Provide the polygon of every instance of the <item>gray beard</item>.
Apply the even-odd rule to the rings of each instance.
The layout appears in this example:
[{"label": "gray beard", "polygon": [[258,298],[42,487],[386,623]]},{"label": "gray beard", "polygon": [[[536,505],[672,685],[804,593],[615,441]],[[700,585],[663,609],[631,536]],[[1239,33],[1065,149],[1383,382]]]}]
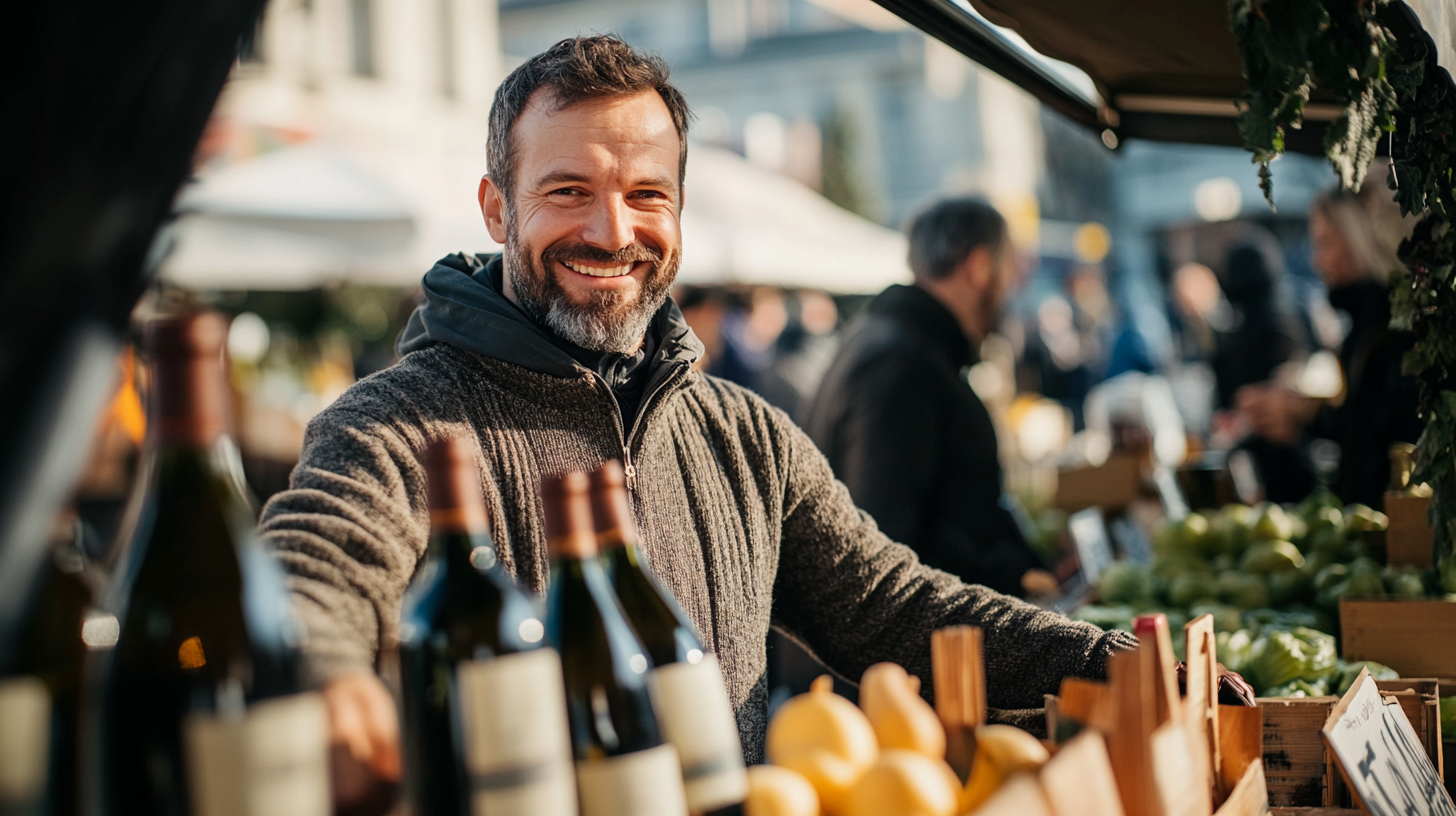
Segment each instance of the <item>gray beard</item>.
[{"label": "gray beard", "polygon": [[557,336],[575,345],[589,350],[630,354],[636,352],[651,320],[667,298],[679,267],[679,255],[676,251],[653,266],[644,280],[639,294],[634,297],[608,291],[591,293],[589,302],[585,305],[575,303],[561,286],[545,261],[517,239],[511,228],[504,252],[505,272],[510,278],[518,306],[529,316]]}]

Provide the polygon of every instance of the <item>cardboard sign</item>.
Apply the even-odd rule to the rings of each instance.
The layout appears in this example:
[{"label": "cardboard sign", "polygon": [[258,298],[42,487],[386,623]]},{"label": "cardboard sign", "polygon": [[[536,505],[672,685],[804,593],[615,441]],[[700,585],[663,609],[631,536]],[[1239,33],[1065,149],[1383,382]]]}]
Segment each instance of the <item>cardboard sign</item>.
[{"label": "cardboard sign", "polygon": [[1104,570],[1114,561],[1114,553],[1101,510],[1094,507],[1083,510],[1070,516],[1068,520],[1068,529],[1075,544],[1080,561],[1083,576],[1089,586],[1095,586]]},{"label": "cardboard sign", "polygon": [[1384,698],[1365,669],[1332,712],[1322,731],[1353,796],[1364,811],[1371,816],[1456,816],[1456,807],[1398,701]]}]

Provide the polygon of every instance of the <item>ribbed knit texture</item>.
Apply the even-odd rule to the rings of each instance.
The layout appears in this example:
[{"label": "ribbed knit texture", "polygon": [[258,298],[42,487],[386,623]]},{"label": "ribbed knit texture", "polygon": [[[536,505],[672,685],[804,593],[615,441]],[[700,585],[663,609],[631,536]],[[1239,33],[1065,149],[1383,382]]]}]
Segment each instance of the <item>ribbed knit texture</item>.
[{"label": "ribbed knit texture", "polygon": [[[776,624],[852,681],[875,662],[894,661],[919,676],[928,695],[932,690],[928,639],[935,628],[963,623],[983,627],[990,706],[1002,709],[1036,709],[1064,676],[1104,677],[1109,653],[1136,645],[1126,633],[1105,633],[923,566],[909,549],[888,540],[854,504],[812,442],[783,414],[749,391],[678,365],[642,405],[630,452],[637,471],[631,495],[648,563],[694,621],[721,663],[749,762],[761,761],[767,718],[765,635]],[[479,440],[484,491],[501,563],[530,593],[545,593],[548,571],[538,486],[543,476],[590,468],[623,455],[623,437],[612,395],[593,374],[558,378],[441,344],[409,354],[402,362],[357,384],[310,423],[291,489],[274,497],[264,509],[261,530],[279,553],[306,629],[305,664],[314,684],[351,670],[376,668],[381,652],[396,645],[401,599],[426,549],[428,522],[422,467],[414,454],[429,439],[463,434]]]}]

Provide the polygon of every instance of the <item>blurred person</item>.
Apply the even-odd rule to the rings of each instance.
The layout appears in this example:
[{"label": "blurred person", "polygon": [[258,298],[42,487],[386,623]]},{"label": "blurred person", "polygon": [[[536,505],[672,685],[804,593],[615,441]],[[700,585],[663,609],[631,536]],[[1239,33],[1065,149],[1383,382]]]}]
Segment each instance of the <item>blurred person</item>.
[{"label": "blurred person", "polygon": [[[805,644],[842,676],[857,677],[878,661],[899,662],[931,689],[930,633],[950,625],[977,625],[984,631],[987,700],[995,719],[1037,727],[1044,698],[1067,676],[1104,678],[1110,654],[1137,646],[1133,636],[1069,620],[928,567],[857,507],[812,440],[748,389],[692,369],[703,348],[668,295],[679,268],[688,107],[660,58],[644,56],[613,36],[564,39],[515,68],[498,87],[489,118],[488,174],[477,189],[483,220],[501,255],[448,255],[425,274],[425,303],[414,312],[399,342],[401,362],[358,383],[314,418],[290,488],[265,506],[259,528],[289,575],[294,604],[305,631],[301,670],[324,691],[341,780],[360,767],[384,780],[400,776],[398,721],[392,698],[376,674],[400,636],[400,600],[421,562],[430,530],[423,470],[416,453],[428,440],[461,436],[476,443],[498,564],[529,593],[546,592],[549,563],[539,493],[542,480],[624,458],[644,557],[717,655],[747,761],[761,762],[767,725],[766,637],[771,625]],[[930,313],[956,360],[970,358],[960,319],[979,337],[991,321],[1010,272],[1003,222],[995,215],[979,243],[987,245],[959,272],[937,268],[926,282],[955,306]],[[976,476],[998,488],[994,437]],[[965,404],[963,411],[988,434],[989,418]]]},{"label": "blurred person", "polygon": [[721,352],[707,367],[708,373],[745,387],[755,388],[761,374],[771,364],[775,342],[788,324],[788,315],[782,292],[774,287],[760,286],[751,288],[739,302],[741,306],[728,312],[721,323],[720,332],[722,345]]},{"label": "blurred person", "polygon": [[[1389,449],[1394,442],[1416,442],[1424,426],[1417,413],[1416,381],[1401,374],[1401,359],[1413,343],[1410,335],[1390,330],[1389,272],[1401,267],[1396,252],[1407,229],[1385,185],[1368,180],[1359,194],[1337,191],[1318,196],[1310,210],[1311,261],[1327,287],[1330,304],[1350,317],[1350,327],[1338,354],[1345,381],[1344,395],[1337,403],[1312,400],[1276,383],[1246,386],[1236,394],[1236,405],[1256,435],[1278,444],[1292,444],[1306,437],[1330,439],[1341,446],[1339,469],[1329,488],[1346,503],[1358,502],[1381,508],[1389,476]],[[1371,180],[1383,175],[1372,167]]]},{"label": "blurred person", "polygon": [[873,300],[848,334],[810,408],[807,429],[853,497],[887,535],[912,547],[926,564],[1008,594],[1054,593],[1057,584],[1030,548],[1005,502],[997,437],[992,418],[964,375],[977,359],[979,345],[997,323],[1003,302],[1018,279],[1018,264],[1004,218],[990,204],[972,197],[937,202],[914,218],[908,228],[909,264],[914,274],[914,285],[892,285]]},{"label": "blurred person", "polygon": [[837,335],[838,311],[832,298],[822,292],[801,289],[792,299],[791,318],[777,339],[772,359],[758,377],[755,390],[771,404],[783,410],[798,423],[804,424],[808,407],[837,351],[839,343]]},{"label": "blurred person", "polygon": [[[1212,363],[1217,388],[1218,410],[1227,411],[1234,407],[1236,393],[1246,386],[1273,382],[1278,369],[1285,364],[1306,357],[1309,345],[1298,322],[1279,302],[1283,263],[1273,236],[1257,229],[1230,247],[1219,284],[1230,307],[1228,325],[1216,329]],[[1243,438],[1234,448],[1248,451],[1264,487],[1266,500],[1280,503],[1301,501],[1314,488],[1313,475],[1302,452],[1295,445],[1255,435]]]}]

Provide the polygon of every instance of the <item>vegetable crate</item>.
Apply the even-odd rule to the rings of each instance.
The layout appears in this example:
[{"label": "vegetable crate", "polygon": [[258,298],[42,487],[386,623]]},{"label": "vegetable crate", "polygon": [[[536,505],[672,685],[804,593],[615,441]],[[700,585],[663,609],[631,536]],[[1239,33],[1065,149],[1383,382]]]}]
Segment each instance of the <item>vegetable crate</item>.
[{"label": "vegetable crate", "polygon": [[1259,703],[1263,720],[1263,758],[1271,805],[1278,807],[1334,807],[1348,800],[1342,781],[1320,732],[1339,698],[1330,696],[1297,698],[1260,698]]},{"label": "vegetable crate", "polygon": [[1342,599],[1340,604],[1343,659],[1349,661],[1371,660],[1388,666],[1406,677],[1456,677],[1456,601],[1430,600]]}]

